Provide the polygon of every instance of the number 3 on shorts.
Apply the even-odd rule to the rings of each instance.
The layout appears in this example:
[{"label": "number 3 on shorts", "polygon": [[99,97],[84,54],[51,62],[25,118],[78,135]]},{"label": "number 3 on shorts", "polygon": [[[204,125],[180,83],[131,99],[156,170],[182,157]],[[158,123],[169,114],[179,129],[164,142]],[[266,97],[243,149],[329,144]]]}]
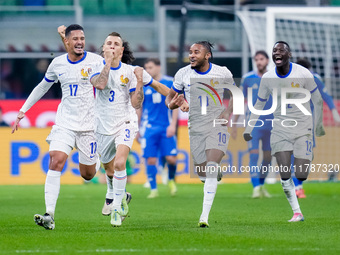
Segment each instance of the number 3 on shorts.
[{"label": "number 3 on shorts", "polygon": [[130,130],[129,129],[125,129],[125,139],[126,137],[125,141],[126,139],[129,140],[130,138]]}]

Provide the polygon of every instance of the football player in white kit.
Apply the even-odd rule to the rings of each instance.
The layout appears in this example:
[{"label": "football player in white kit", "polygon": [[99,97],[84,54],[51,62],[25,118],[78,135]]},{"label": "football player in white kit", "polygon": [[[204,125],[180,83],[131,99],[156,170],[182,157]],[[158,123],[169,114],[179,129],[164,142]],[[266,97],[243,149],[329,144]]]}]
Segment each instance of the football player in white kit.
[{"label": "football player in white kit", "polygon": [[34,89],[20,110],[13,128],[12,133],[18,129],[18,125],[21,119],[25,117],[25,113],[48,91],[53,84],[59,80],[61,84],[62,94],[62,100],[58,107],[55,124],[46,140],[50,145],[49,149],[50,159],[49,168],[45,183],[45,195],[46,213],[42,215],[37,214],[33,216],[36,224],[50,230],[55,228],[54,216],[56,204],[60,188],[60,180],[61,172],[69,155],[73,148],[77,149],[79,153],[79,168],[81,176],[86,180],[92,179],[96,172],[96,164],[98,160],[96,151],[97,147],[94,132],[95,117],[94,110],[95,103],[93,87],[90,81],[90,77],[94,68],[98,62],[102,61],[102,57],[96,54],[84,51],[85,45],[85,37],[83,29],[80,25],[74,24],[67,27],[65,33],[65,42],[67,46],[67,53],[53,59],[49,66],[44,78]]},{"label": "football player in white kit", "polygon": [[122,37],[117,33],[113,31],[106,39],[103,46],[103,53],[105,60],[95,69],[101,72],[95,72],[91,78],[91,82],[97,90],[96,101],[96,110],[97,124],[96,133],[98,144],[98,150],[108,176],[113,175],[113,199],[111,217],[111,226],[121,226],[122,218],[127,215],[128,210],[121,206],[122,201],[125,196],[126,178],[126,161],[128,156],[138,129],[135,123],[135,111],[131,111],[130,102],[133,108],[138,109],[141,107],[144,98],[143,87],[143,68],[139,67],[134,67],[121,62],[122,55],[124,50]]},{"label": "football player in white kit", "polygon": [[[112,211],[113,205],[113,198],[114,190],[113,186],[114,165],[115,159],[114,157],[115,153],[114,153],[108,157],[114,156],[108,163],[103,161],[106,159],[101,158],[103,162],[106,173],[107,189],[106,197],[104,205],[102,209],[102,215],[110,215]],[[169,94],[169,88],[163,84],[155,80],[144,70],[143,71],[142,75],[143,81],[143,85],[146,86],[150,85],[153,88],[158,92],[165,96]],[[131,69],[132,67],[132,72],[138,66],[132,66],[130,65],[134,60],[133,53],[130,49],[128,42],[123,40],[123,53],[119,56],[122,63],[128,64]],[[138,119],[135,108],[133,108],[130,100],[128,106],[130,110],[130,126],[136,133],[138,130]],[[172,101],[174,105],[181,106],[181,111],[188,111],[188,104],[185,102],[183,97],[177,97]],[[125,215],[128,213],[128,204],[131,199],[131,194],[126,191],[126,196],[123,196],[122,205],[123,215]],[[66,49],[67,49],[67,44],[65,44],[65,25],[58,26],[58,32]],[[135,134],[133,136],[127,144],[130,149],[132,144]],[[118,33],[113,32],[112,34],[117,36],[121,38]],[[121,82],[126,81],[123,75]],[[104,55],[103,50],[100,55]],[[103,47],[107,42],[105,40]],[[102,148],[99,144],[99,150]],[[127,68],[125,64],[123,68]],[[125,216],[122,217],[123,220]],[[104,66],[105,64],[101,65]]]},{"label": "football player in white kit", "polygon": [[[257,101],[254,108],[258,110],[262,110],[270,94],[273,94],[273,103],[276,98],[274,91],[276,91],[278,100],[277,107],[274,113],[273,127],[270,140],[272,153],[276,158],[280,173],[282,186],[294,214],[288,222],[296,222],[304,220],[297,198],[293,181],[291,177],[291,156],[293,152],[295,158],[294,167],[296,178],[303,180],[307,180],[309,166],[313,158],[313,131],[317,136],[321,136],[325,134],[322,122],[322,109],[323,101],[315,83],[314,78],[309,70],[299,65],[290,62],[291,52],[289,45],[283,41],[279,41],[274,44],[272,54],[272,58],[276,67],[264,74],[261,80]],[[249,121],[244,134],[244,138],[247,142],[252,139],[251,134],[253,128]],[[304,100],[309,90],[315,109],[314,124],[310,106],[310,100]],[[250,118],[254,124],[259,116],[252,113]],[[281,103],[281,99],[289,98],[291,103],[286,105]],[[280,107],[285,105],[286,109]],[[302,111],[303,107],[307,112]]]},{"label": "football player in white kit", "polygon": [[[203,208],[198,225],[200,227],[209,227],[208,220],[211,207],[216,193],[217,185],[217,170],[222,158],[226,154],[229,138],[229,133],[226,125],[220,125],[219,127],[213,128],[214,119],[223,119],[228,120],[233,110],[232,104],[233,100],[231,96],[227,110],[221,102],[221,106],[212,108],[213,103],[207,104],[207,109],[208,115],[202,115],[198,98],[194,97],[193,89],[197,88],[196,83],[191,85],[191,79],[196,78],[201,79],[208,78],[213,85],[219,96],[219,98],[223,98],[224,87],[215,84],[234,86],[234,82],[232,74],[226,67],[213,64],[209,61],[212,56],[212,44],[207,41],[202,41],[194,43],[190,48],[189,55],[190,65],[180,69],[175,75],[172,88],[166,100],[169,109],[173,109],[178,108],[171,101],[184,91],[186,98],[189,103],[189,130],[191,154],[192,154],[195,167],[200,178],[204,183],[204,189]],[[219,137],[222,138],[219,142]]]}]

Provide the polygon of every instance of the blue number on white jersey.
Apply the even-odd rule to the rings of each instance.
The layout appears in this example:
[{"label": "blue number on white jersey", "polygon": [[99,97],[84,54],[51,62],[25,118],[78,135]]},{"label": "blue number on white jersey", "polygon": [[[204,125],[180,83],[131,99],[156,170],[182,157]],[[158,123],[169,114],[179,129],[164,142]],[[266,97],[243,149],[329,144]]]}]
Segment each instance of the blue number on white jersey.
[{"label": "blue number on white jersey", "polygon": [[70,91],[70,96],[76,96],[77,91],[78,87],[78,84],[74,84],[72,85],[73,84],[69,85]]},{"label": "blue number on white jersey", "polygon": [[110,102],[113,102],[114,100],[115,93],[112,89],[110,92],[111,97],[109,99]]}]

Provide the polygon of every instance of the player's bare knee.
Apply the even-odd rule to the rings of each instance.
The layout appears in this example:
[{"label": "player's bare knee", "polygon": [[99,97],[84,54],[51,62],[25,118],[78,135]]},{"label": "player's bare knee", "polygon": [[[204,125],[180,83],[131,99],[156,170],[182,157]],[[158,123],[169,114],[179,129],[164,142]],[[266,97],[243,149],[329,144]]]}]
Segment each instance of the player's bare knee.
[{"label": "player's bare knee", "polygon": [[50,158],[49,169],[57,171],[62,171],[63,168],[65,164],[67,157],[67,156],[62,155],[59,153],[54,152],[50,152]]},{"label": "player's bare knee", "polygon": [[167,156],[166,159],[167,163],[171,165],[175,165],[177,163],[177,159],[176,156]]},{"label": "player's bare knee", "polygon": [[124,170],[125,168],[126,170],[126,162],[124,160],[120,159],[116,159],[114,163],[114,169],[120,171]]},{"label": "player's bare knee", "polygon": [[257,149],[253,149],[248,152],[251,154],[259,154],[259,150]]},{"label": "player's bare knee", "polygon": [[289,180],[287,179],[291,178],[291,172],[290,171],[284,172],[286,171],[281,171],[280,174],[281,179],[284,180]]},{"label": "player's bare knee", "polygon": [[296,171],[295,176],[298,180],[303,181],[305,181],[306,180],[308,176],[308,172],[302,172]]},{"label": "player's bare knee", "polygon": [[156,165],[157,158],[153,157],[149,157],[147,160],[147,164],[150,165]]},{"label": "player's bare knee", "polygon": [[82,178],[87,181],[91,180],[95,175],[95,171],[94,173],[90,172],[84,172],[86,173],[81,173]]}]

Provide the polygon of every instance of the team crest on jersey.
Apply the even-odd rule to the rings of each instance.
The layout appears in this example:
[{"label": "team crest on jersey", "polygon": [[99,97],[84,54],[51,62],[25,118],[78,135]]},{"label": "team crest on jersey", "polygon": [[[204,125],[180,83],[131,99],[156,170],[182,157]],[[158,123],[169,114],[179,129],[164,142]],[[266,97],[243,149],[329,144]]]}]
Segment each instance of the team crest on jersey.
[{"label": "team crest on jersey", "polygon": [[211,86],[214,87],[216,87],[214,86],[219,84],[219,82],[218,81],[214,82],[212,78],[210,81]]},{"label": "team crest on jersey", "polygon": [[82,78],[80,79],[84,80],[88,80],[90,73],[91,75],[92,69],[90,68],[82,68],[81,73]]},{"label": "team crest on jersey", "polygon": [[121,86],[126,87],[126,86],[129,81],[130,80],[126,77],[125,79],[123,75],[121,75],[120,78],[121,82]]},{"label": "team crest on jersey", "polygon": [[293,87],[298,88],[301,86],[297,83],[295,85],[293,81],[291,84],[291,87],[295,88]]}]

